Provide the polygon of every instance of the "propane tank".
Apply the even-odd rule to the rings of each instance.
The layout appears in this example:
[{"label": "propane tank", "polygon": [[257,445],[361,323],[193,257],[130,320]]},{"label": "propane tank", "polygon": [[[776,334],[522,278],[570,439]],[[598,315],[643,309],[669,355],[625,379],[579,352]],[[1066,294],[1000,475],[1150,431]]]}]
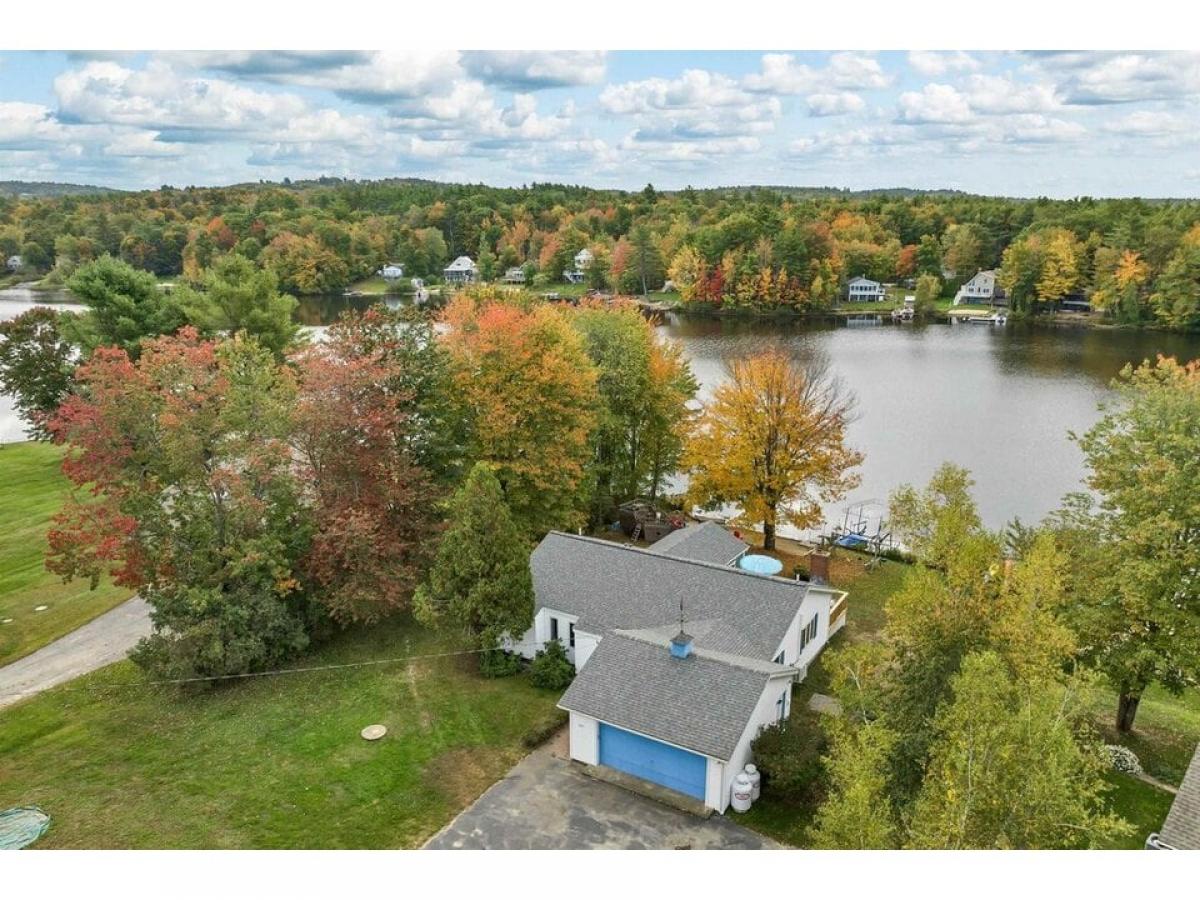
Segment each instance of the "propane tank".
[{"label": "propane tank", "polygon": [[744,772],[739,772],[733,782],[731,789],[731,804],[735,812],[743,813],[750,810],[753,797],[753,787],[750,780]]},{"label": "propane tank", "polygon": [[747,764],[744,769],[744,773],[750,781],[752,786],[752,800],[757,800],[761,792],[761,775],[754,764]]}]

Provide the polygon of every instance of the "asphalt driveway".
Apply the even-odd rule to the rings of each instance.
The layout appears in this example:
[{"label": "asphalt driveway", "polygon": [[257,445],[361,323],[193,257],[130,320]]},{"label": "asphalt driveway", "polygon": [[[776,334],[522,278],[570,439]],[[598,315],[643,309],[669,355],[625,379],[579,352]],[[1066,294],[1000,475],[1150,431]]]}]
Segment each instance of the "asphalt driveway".
[{"label": "asphalt driveway", "polygon": [[61,683],[124,658],[141,637],[150,634],[149,605],[139,597],[134,597],[50,644],[0,669],[0,709]]},{"label": "asphalt driveway", "polygon": [[671,808],[583,774],[565,758],[565,730],[555,740],[532,753],[425,845],[427,849],[763,849],[780,847],[776,843],[716,814],[706,820]]}]

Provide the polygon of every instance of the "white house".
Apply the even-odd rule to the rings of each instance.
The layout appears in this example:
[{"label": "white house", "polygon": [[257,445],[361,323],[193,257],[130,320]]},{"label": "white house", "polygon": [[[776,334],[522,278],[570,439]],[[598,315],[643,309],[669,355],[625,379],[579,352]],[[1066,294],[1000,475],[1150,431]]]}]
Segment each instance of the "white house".
[{"label": "white house", "polygon": [[404,277],[404,271],[403,264],[399,263],[388,263],[379,269],[378,274],[386,280],[397,280]]},{"label": "white house", "polygon": [[505,283],[516,284],[524,284],[526,280],[525,271],[522,267],[511,267],[506,270],[503,280]]},{"label": "white house", "polygon": [[587,270],[595,259],[592,253],[588,248],[583,248],[574,257],[574,270],[564,270],[563,275],[564,279],[570,283],[582,283],[586,277]]},{"label": "white house", "polygon": [[457,258],[446,267],[443,271],[444,278],[447,283],[469,283],[477,280],[479,274],[477,266],[471,258],[465,255]]},{"label": "white house", "polygon": [[996,272],[992,270],[981,270],[959,288],[954,298],[954,305],[967,304],[991,304],[997,296],[997,289]]},{"label": "white house", "polygon": [[831,613],[844,621],[845,594],[828,587],[789,579],[751,574],[736,566],[748,547],[714,522],[675,531],[648,549],[558,532],[548,534],[530,557],[535,593],[535,623],[519,644],[521,653],[530,657],[549,640],[561,640],[578,673],[558,705],[569,713],[570,757],[584,764],[611,768],[674,790],[722,813],[729,806],[732,780],[751,759],[751,743],[764,727],[789,715],[792,683],[801,678],[830,635]]},{"label": "white house", "polygon": [[22,257],[19,255],[12,255],[7,258],[6,264],[7,268],[10,272],[16,272],[22,267],[23,263]]},{"label": "white house", "polygon": [[848,282],[847,295],[849,302],[877,302],[883,300],[885,296],[885,290],[881,283],[868,279],[864,276],[858,276]]}]

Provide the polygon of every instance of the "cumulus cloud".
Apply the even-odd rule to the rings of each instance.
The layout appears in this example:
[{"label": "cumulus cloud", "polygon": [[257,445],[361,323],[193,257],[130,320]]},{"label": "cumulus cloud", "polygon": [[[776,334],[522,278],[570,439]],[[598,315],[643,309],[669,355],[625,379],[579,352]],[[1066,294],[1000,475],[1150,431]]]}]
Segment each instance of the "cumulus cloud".
[{"label": "cumulus cloud", "polygon": [[1048,75],[1056,81],[1056,87],[1066,103],[1074,105],[1100,105],[1158,100],[1169,100],[1200,95],[1200,53],[1179,51],[1156,53],[1127,52],[1089,53],[1050,53],[1030,54],[1033,70]]},{"label": "cumulus cloud", "polygon": [[961,123],[971,121],[974,117],[967,97],[953,86],[947,84],[931,83],[925,85],[921,91],[903,92],[899,99],[899,119],[904,122],[913,123]]},{"label": "cumulus cloud", "polygon": [[605,74],[605,53],[601,51],[469,51],[462,54],[462,64],[467,73],[481,80],[515,90],[526,91],[548,88],[601,83]]},{"label": "cumulus cloud", "polygon": [[862,97],[852,92],[814,93],[806,97],[810,115],[819,117],[840,115],[859,112],[863,110],[866,104]]},{"label": "cumulus cloud", "polygon": [[675,79],[655,78],[607,86],[599,97],[600,108],[613,115],[632,117],[638,124],[638,131],[645,139],[674,140],[707,140],[718,137],[738,137],[771,131],[782,112],[782,105],[776,97],[759,97],[748,92],[731,76],[691,68]]},{"label": "cumulus cloud", "polygon": [[969,54],[960,50],[950,52],[928,51],[913,51],[908,53],[907,57],[909,65],[919,73],[928,77],[938,77],[952,72],[973,71],[980,68],[980,62]]},{"label": "cumulus cloud", "polygon": [[792,54],[763,54],[760,71],[746,76],[743,80],[745,88],[752,91],[788,95],[820,91],[826,92],[831,88],[850,91],[880,89],[888,86],[892,81],[883,71],[878,61],[871,57],[849,52],[840,52],[832,55],[824,68],[814,68],[801,62]]}]

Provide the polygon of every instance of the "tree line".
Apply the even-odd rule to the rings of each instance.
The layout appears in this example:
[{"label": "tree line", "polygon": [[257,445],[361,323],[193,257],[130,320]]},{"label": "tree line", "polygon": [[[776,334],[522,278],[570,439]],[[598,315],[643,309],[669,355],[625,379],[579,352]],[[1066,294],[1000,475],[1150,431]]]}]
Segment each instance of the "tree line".
[{"label": "tree line", "polygon": [[403,262],[409,275],[435,279],[449,260],[464,254],[476,259],[483,281],[498,279],[509,268],[522,267],[528,284],[541,287],[560,282],[581,249],[591,249],[594,259],[585,274],[591,286],[632,294],[661,289],[668,280],[687,304],[762,311],[821,311],[837,301],[848,278],[861,275],[886,283],[938,279],[934,292],[947,297],[979,270],[995,268],[1018,316],[1067,298],[1085,298],[1117,322],[1181,329],[1200,328],[1200,204],[1190,201],[1004,199],[955,194],[877,195],[806,194],[770,188],[623,192],[539,184],[517,189],[414,181],[346,182],[330,179],[315,183],[175,189],[86,197],[0,198],[0,256],[20,255],[27,270],[63,284],[79,266],[108,254],[158,276],[196,282],[215,260],[231,252],[275,273],[283,290],[298,294],[338,292],[390,261]]}]

